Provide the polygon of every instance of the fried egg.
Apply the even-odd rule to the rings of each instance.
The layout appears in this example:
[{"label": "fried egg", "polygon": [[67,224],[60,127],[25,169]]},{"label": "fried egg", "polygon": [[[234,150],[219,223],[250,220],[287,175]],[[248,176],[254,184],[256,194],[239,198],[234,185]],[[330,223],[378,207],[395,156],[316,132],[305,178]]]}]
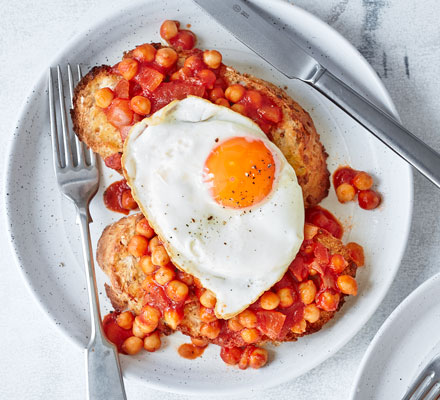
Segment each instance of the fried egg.
[{"label": "fried egg", "polygon": [[216,105],[201,98],[190,96],[183,100],[173,102],[137,124],[132,129],[125,143],[122,161],[124,173],[132,192],[142,211],[164,244],[173,263],[180,269],[199,279],[204,288],[211,290],[217,298],[215,313],[218,318],[228,319],[240,313],[280,280],[297,253],[303,240],[304,212],[302,192],[293,169],[281,152],[252,120],[226,107]]}]

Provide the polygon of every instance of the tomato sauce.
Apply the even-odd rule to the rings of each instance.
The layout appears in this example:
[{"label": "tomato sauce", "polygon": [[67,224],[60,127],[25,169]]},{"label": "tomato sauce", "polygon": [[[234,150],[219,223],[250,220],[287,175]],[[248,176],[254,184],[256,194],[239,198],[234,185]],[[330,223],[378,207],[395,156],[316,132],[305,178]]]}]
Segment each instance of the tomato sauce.
[{"label": "tomato sauce", "polygon": [[103,195],[104,199],[104,203],[107,208],[112,211],[119,212],[128,215],[130,210],[123,207],[122,203],[122,199],[124,192],[131,191],[130,187],[128,185],[125,179],[112,183],[106,190]]},{"label": "tomato sauce", "polygon": [[114,344],[115,344],[119,352],[123,353],[122,346],[125,340],[133,335],[132,330],[130,329],[124,329],[120,327],[117,323],[116,319],[119,313],[115,312],[108,314],[104,317],[103,322],[103,326],[104,332],[108,340]]},{"label": "tomato sauce", "polygon": [[336,238],[341,239],[343,235],[343,229],[341,224],[335,216],[327,210],[319,206],[315,206],[306,210],[306,214],[305,221],[318,227],[326,230]]}]

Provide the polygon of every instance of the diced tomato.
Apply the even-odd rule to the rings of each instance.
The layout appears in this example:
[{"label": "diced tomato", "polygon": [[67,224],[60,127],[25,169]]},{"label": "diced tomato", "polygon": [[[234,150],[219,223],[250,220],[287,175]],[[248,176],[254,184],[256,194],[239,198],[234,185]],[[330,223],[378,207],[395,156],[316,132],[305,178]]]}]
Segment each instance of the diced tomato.
[{"label": "diced tomato", "polygon": [[353,179],[357,173],[358,172],[349,167],[341,167],[335,171],[333,175],[333,179],[334,187],[336,188],[342,184],[343,183],[347,183],[352,184],[353,180]]},{"label": "diced tomato", "polygon": [[118,313],[114,312],[109,314],[104,317],[103,322],[103,326],[104,332],[108,340],[114,344],[115,344],[119,352],[123,352],[122,349],[122,345],[127,338],[133,336],[132,329],[123,329],[117,324],[116,320]]},{"label": "diced tomato", "polygon": [[337,219],[328,211],[318,206],[316,206],[306,210],[306,222],[310,223],[319,227],[326,230],[336,238],[341,239],[343,234],[343,229],[341,225]]},{"label": "diced tomato", "polygon": [[155,69],[147,66],[142,65],[139,72],[134,79],[138,83],[139,83],[143,90],[149,93],[153,92],[157,89],[164,79],[164,74],[163,74]]},{"label": "diced tomato", "polygon": [[278,337],[279,340],[282,340],[290,330],[292,326],[298,323],[303,319],[304,313],[304,304],[298,301],[293,303],[293,305],[287,308],[283,308],[283,312],[286,316],[284,323]]},{"label": "diced tomato", "polygon": [[297,255],[297,256],[292,262],[289,267],[289,269],[293,276],[300,282],[301,282],[308,276],[309,268],[308,264],[306,263],[304,259],[301,255]]},{"label": "diced tomato", "polygon": [[106,157],[104,161],[106,166],[113,169],[117,170],[121,170],[122,168],[121,161],[122,153],[118,152],[119,153],[115,153],[110,156]]},{"label": "diced tomato", "polygon": [[331,289],[338,291],[337,284],[337,279],[338,275],[331,269],[330,268],[326,268],[321,280],[321,284],[320,291]]},{"label": "diced tomato", "polygon": [[129,133],[131,128],[132,128],[132,125],[129,125],[121,127],[119,129],[121,137],[121,140],[124,142]]},{"label": "diced tomato", "polygon": [[193,32],[192,32],[188,30],[180,30],[177,35],[170,39],[169,40],[170,44],[176,49],[189,50],[193,48],[196,42],[196,37]]},{"label": "diced tomato", "polygon": [[283,326],[284,322],[286,319],[286,315],[280,312],[276,311],[269,311],[263,310],[257,312],[257,328],[264,334],[273,340],[275,340],[279,335]]},{"label": "diced tomato", "polygon": [[203,97],[205,90],[203,86],[199,85],[195,85],[194,82],[187,80],[189,81],[173,81],[164,83],[153,93],[152,98],[152,112],[154,112],[168,104],[174,100],[181,100],[189,95],[193,95]]},{"label": "diced tomato", "polygon": [[350,252],[350,256],[353,262],[359,267],[363,266],[365,263],[365,259],[363,247],[358,244],[354,242],[351,242],[346,245]]},{"label": "diced tomato", "polygon": [[145,292],[144,297],[145,303],[152,306],[157,308],[160,310],[164,310],[168,308],[172,305],[172,301],[168,299],[168,298],[163,288],[159,286],[152,282],[151,284],[144,288]]},{"label": "diced tomato", "polygon": [[129,81],[125,80],[126,79],[121,79],[116,86],[114,90],[115,93],[117,98],[125,99],[129,99],[130,87]]},{"label": "diced tomato", "polygon": [[117,128],[131,124],[133,119],[133,112],[130,107],[129,100],[117,98],[113,100],[112,104],[110,105],[106,111],[107,118],[110,123]]},{"label": "diced tomato", "polygon": [[314,252],[314,254],[319,264],[323,265],[327,265],[330,261],[330,257],[328,249],[320,243],[318,242],[315,247]]}]

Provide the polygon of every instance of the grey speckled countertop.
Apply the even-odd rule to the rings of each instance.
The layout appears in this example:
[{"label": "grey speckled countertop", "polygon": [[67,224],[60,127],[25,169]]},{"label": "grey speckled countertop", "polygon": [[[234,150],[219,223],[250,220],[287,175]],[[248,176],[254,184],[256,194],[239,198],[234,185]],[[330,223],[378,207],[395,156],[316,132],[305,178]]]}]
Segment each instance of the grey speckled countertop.
[{"label": "grey speckled countertop", "polygon": [[[350,41],[368,60],[383,80],[395,103],[405,126],[440,152],[440,81],[438,76],[440,60],[440,2],[434,0],[296,0],[295,3],[326,21]],[[3,209],[0,213],[0,246],[3,261],[0,270],[0,303],[3,311],[0,320],[0,341],[1,345],[0,368],[0,399],[83,399],[85,391],[84,361],[82,352],[55,330],[35,304],[15,267],[7,242]],[[419,175],[415,173],[415,208],[409,243],[398,275],[383,303],[365,327],[337,354],[307,374],[291,382],[263,392],[239,397],[253,399],[347,399],[358,364],[368,345],[380,326],[397,305],[422,282],[440,270],[440,192]],[[47,61],[69,38],[89,24],[106,8],[119,6],[121,0],[72,0],[68,2],[53,0],[23,0],[19,1],[2,1],[2,11],[0,15],[0,44],[2,59],[0,66],[1,87],[0,94],[0,148],[4,148],[10,138],[15,115],[28,89],[45,66]],[[127,388],[129,399],[164,399],[187,398],[150,390],[131,381]]]}]

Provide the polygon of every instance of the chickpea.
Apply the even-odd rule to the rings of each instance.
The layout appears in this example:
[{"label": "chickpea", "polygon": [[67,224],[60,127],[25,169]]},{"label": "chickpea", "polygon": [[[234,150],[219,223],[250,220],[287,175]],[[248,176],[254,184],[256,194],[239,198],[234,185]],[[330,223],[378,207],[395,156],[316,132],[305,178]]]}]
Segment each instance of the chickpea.
[{"label": "chickpea", "polygon": [[244,328],[240,333],[241,336],[244,341],[249,344],[257,342],[260,338],[261,336],[259,332],[256,328]]},{"label": "chickpea", "polygon": [[334,292],[330,290],[326,290],[320,294],[317,298],[316,301],[316,305],[320,308],[325,311],[336,311],[339,303],[340,297],[339,293],[334,293]]},{"label": "chickpea", "polygon": [[229,86],[225,91],[225,97],[230,101],[234,103],[236,103],[242,99],[246,91],[246,90],[242,85],[238,84],[236,84]]},{"label": "chickpea", "polygon": [[181,302],[185,300],[188,295],[189,290],[188,286],[184,283],[178,280],[171,280],[166,287],[166,293],[168,297],[172,300],[176,302]]},{"label": "chickpea", "polygon": [[200,332],[201,334],[209,339],[213,339],[217,338],[220,333],[221,325],[220,327],[220,323],[217,319],[217,321],[209,323],[202,323],[200,328]]},{"label": "chickpea", "polygon": [[231,109],[245,116],[246,116],[246,109],[244,105],[236,103],[231,106]]},{"label": "chickpea", "polygon": [[127,249],[129,253],[135,257],[140,257],[146,254],[148,247],[148,241],[144,236],[138,235],[134,235],[130,240],[127,246]]},{"label": "chickpea", "polygon": [[138,264],[139,266],[145,274],[151,274],[155,272],[156,270],[156,265],[155,267],[151,260],[151,257],[147,255],[141,257]]},{"label": "chickpea", "polygon": [[160,28],[160,36],[167,41],[177,36],[179,30],[176,21],[170,20],[165,20],[162,24]]},{"label": "chickpea", "polygon": [[170,259],[166,250],[163,245],[159,245],[152,249],[152,261],[154,265],[163,266],[167,265],[170,261]]},{"label": "chickpea", "polygon": [[280,299],[278,295],[270,291],[268,291],[263,294],[260,298],[260,304],[263,309],[268,310],[272,310],[276,308],[277,308],[280,303]]},{"label": "chickpea", "polygon": [[222,56],[221,53],[215,50],[207,50],[203,52],[203,60],[205,64],[209,67],[213,69],[218,69],[221,64],[222,60]]},{"label": "chickpea", "polygon": [[154,278],[156,282],[160,285],[165,285],[173,280],[175,276],[175,273],[173,269],[169,267],[165,266],[163,266],[158,269],[155,274]]},{"label": "chickpea", "polygon": [[189,68],[184,66],[177,71],[172,74],[170,79],[173,80],[184,80],[192,76],[192,72]]},{"label": "chickpea", "polygon": [[128,81],[135,77],[138,71],[138,66],[139,62],[134,59],[130,58],[124,58],[117,66],[118,71],[123,77],[125,79]]},{"label": "chickpea", "polygon": [[208,346],[209,342],[208,340],[204,339],[195,338],[191,337],[191,341],[195,346],[203,348],[207,346]]},{"label": "chickpea", "polygon": [[378,193],[373,190],[363,190],[359,192],[358,197],[358,203],[360,207],[366,210],[372,210],[376,208],[380,205],[381,201],[381,197]]},{"label": "chickpea", "polygon": [[151,62],[155,59],[156,49],[150,44],[144,44],[137,47],[133,50],[133,56],[140,61]]},{"label": "chickpea", "polygon": [[370,189],[373,185],[373,178],[368,173],[364,172],[359,172],[354,176],[353,180],[353,184],[357,189],[362,190],[366,190]]},{"label": "chickpea", "polygon": [[149,99],[143,96],[138,95],[140,96],[134,96],[130,101],[130,105],[133,111],[142,116],[149,114],[151,110],[151,103]]},{"label": "chickpea", "polygon": [[156,308],[148,305],[145,305],[143,308],[141,313],[136,318],[139,322],[141,329],[146,333],[151,333],[157,328],[161,315],[160,311]]},{"label": "chickpea", "polygon": [[203,354],[204,350],[203,348],[194,345],[194,344],[185,343],[181,345],[180,345],[178,349],[178,352],[181,357],[192,360],[195,359]]},{"label": "chickpea", "polygon": [[200,70],[204,68],[204,64],[201,58],[197,56],[193,55],[185,59],[184,63],[184,67],[186,67],[193,71]]},{"label": "chickpea", "polygon": [[171,309],[164,311],[164,320],[169,327],[175,331],[177,327],[180,323],[182,319],[178,312],[175,310]]},{"label": "chickpea", "polygon": [[234,317],[230,319],[227,321],[228,327],[231,331],[236,332],[240,331],[244,328],[243,325],[241,325],[238,319],[238,317]]},{"label": "chickpea", "polygon": [[152,237],[149,243],[149,249],[151,253],[154,249],[154,248],[162,244],[158,236],[153,236],[155,237]]},{"label": "chickpea", "polygon": [[146,336],[148,332],[144,332],[146,331],[143,329],[143,327],[137,318],[138,317],[136,317],[133,323],[132,329],[133,335],[142,339]]},{"label": "chickpea", "polygon": [[335,254],[331,256],[330,263],[330,268],[335,272],[338,274],[342,273],[348,265],[348,264],[344,257],[340,254]]},{"label": "chickpea", "polygon": [[297,323],[293,326],[292,326],[291,330],[293,333],[300,334],[305,332],[306,328],[306,323],[305,319],[303,319]]},{"label": "chickpea", "polygon": [[345,203],[354,200],[356,193],[355,189],[351,184],[347,183],[343,183],[337,187],[336,190],[336,194],[338,199],[341,203]]},{"label": "chickpea", "polygon": [[200,303],[205,307],[210,308],[214,308],[216,304],[217,299],[213,292],[209,290],[205,290],[202,294],[199,299]]},{"label": "chickpea", "polygon": [[147,218],[142,218],[136,225],[136,233],[146,237],[146,238],[151,239],[154,235],[154,231],[151,227],[146,219]]},{"label": "chickpea", "polygon": [[308,305],[304,308],[304,319],[309,322],[313,323],[318,321],[320,317],[320,311],[318,307],[313,303]]},{"label": "chickpea", "polygon": [[226,107],[230,108],[230,104],[227,99],[223,98],[218,98],[215,102],[215,104]]},{"label": "chickpea", "polygon": [[[220,87],[215,87],[210,91],[209,96],[210,100],[214,102],[220,98],[224,98],[224,92],[222,88]],[[228,104],[229,106],[229,103]]]},{"label": "chickpea", "polygon": [[234,365],[238,364],[241,358],[243,351],[241,348],[237,347],[233,347],[229,348],[225,347],[222,347],[220,352],[220,356],[225,363],[230,365]]},{"label": "chickpea", "polygon": [[121,203],[122,207],[128,210],[133,210],[139,207],[133,197],[130,189],[123,191],[121,198]]},{"label": "chickpea", "polygon": [[203,84],[205,84],[208,89],[212,89],[213,88],[217,78],[215,74],[212,70],[208,69],[202,69],[197,73],[197,77],[201,80]]},{"label": "chickpea", "polygon": [[249,366],[252,368],[257,369],[263,367],[267,362],[268,357],[268,353],[266,349],[260,348],[256,348],[250,353],[249,360]]},{"label": "chickpea", "polygon": [[118,315],[116,319],[117,324],[122,328],[128,330],[132,328],[134,319],[133,313],[129,311],[125,311]]},{"label": "chickpea", "polygon": [[256,314],[252,311],[250,310],[245,310],[239,314],[238,317],[239,323],[242,325],[246,328],[255,328],[257,324],[257,318]]},{"label": "chickpea", "polygon": [[114,94],[112,90],[110,88],[106,87],[100,89],[96,91],[94,96],[96,105],[101,108],[107,108],[112,102],[114,98]]},{"label": "chickpea", "polygon": [[145,350],[150,352],[154,352],[160,348],[161,347],[161,343],[160,334],[158,331],[154,331],[154,332],[144,338],[143,342],[143,346]]},{"label": "chickpea", "polygon": [[126,354],[133,355],[137,354],[142,349],[143,343],[142,339],[138,337],[135,336],[131,336],[124,341],[122,345],[122,349]]},{"label": "chickpea", "polygon": [[260,108],[262,104],[262,96],[258,91],[254,90],[249,90],[246,92],[246,96],[251,104],[255,107],[258,108]]},{"label": "chickpea", "polygon": [[299,291],[300,297],[302,301],[305,305],[307,305],[313,302],[315,298],[317,290],[315,285],[312,280],[308,280],[307,282],[304,282],[299,285]]},{"label": "chickpea", "polygon": [[214,312],[213,313],[213,309],[201,306],[199,310],[199,315],[201,320],[208,323],[216,321],[217,319]]},{"label": "chickpea", "polygon": [[278,290],[277,294],[280,300],[280,307],[285,308],[290,307],[294,302],[294,295],[291,289],[286,287],[279,290]]},{"label": "chickpea", "polygon": [[156,63],[165,68],[168,68],[172,66],[176,63],[178,56],[176,52],[176,51],[171,48],[162,48],[156,51],[155,59]]},{"label": "chickpea", "polygon": [[357,295],[357,291],[358,289],[356,280],[352,277],[348,275],[342,275],[337,278],[337,285],[341,291],[342,293],[355,296]]}]

